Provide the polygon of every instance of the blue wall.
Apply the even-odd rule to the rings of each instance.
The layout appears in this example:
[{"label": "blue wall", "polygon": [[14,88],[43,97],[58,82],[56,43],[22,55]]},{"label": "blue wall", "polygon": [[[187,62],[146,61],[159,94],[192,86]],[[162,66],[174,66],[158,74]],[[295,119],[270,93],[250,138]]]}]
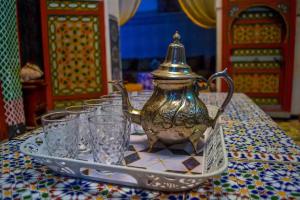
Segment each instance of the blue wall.
[{"label": "blue wall", "polygon": [[192,23],[183,12],[164,13],[152,12],[138,12],[128,23],[121,27],[121,53],[122,59],[139,58],[161,58],[165,56],[169,43],[172,42],[172,36],[177,29],[182,37],[182,42],[185,46],[187,56],[190,57],[203,55],[208,56],[214,56],[216,53],[216,29],[204,29]]},{"label": "blue wall", "polygon": [[138,8],[137,13],[142,12],[157,11],[158,7],[158,3],[157,0],[142,0]]}]

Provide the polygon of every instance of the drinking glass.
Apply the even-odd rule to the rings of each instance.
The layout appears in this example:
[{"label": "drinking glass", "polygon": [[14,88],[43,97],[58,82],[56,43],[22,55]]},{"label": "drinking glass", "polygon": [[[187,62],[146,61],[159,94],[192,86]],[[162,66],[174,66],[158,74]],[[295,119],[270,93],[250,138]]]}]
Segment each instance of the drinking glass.
[{"label": "drinking glass", "polygon": [[77,114],[78,116],[78,122],[79,140],[79,144],[78,142],[79,148],[79,152],[83,153],[87,152],[86,153],[90,152],[91,147],[90,142],[89,124],[88,118],[94,114],[95,109],[92,107],[81,105],[77,106],[71,106],[66,108],[66,111],[71,114]]},{"label": "drinking glass", "polygon": [[42,123],[45,136],[45,141],[48,148],[48,151],[51,156],[63,157],[68,158],[77,158],[78,150],[78,140],[79,134],[78,129],[78,125],[77,121],[78,117],[76,114],[71,114],[67,112],[63,111],[64,112],[55,112],[47,114],[42,117]]},{"label": "drinking glass", "polygon": [[[139,109],[137,110],[142,110],[143,108],[143,107],[149,98],[149,96],[142,95],[139,95],[135,96],[131,96],[131,102],[134,108]],[[136,134],[144,134],[144,131],[141,125],[133,123],[132,124],[132,132]]]},{"label": "drinking glass", "polygon": [[107,99],[106,98],[106,103],[102,104],[100,109],[102,110],[99,112],[105,115],[108,114],[116,114],[121,116],[124,117],[125,121],[124,130],[125,131],[123,136],[126,150],[129,148],[130,141],[131,127],[131,119],[123,112],[127,112],[128,111],[123,111],[122,104],[123,103],[115,104],[111,104],[113,103],[117,103],[115,98],[114,98],[112,103],[107,103],[107,102],[111,102],[111,99]]},{"label": "drinking glass", "polygon": [[[122,107],[122,102],[121,98],[110,98],[112,99],[106,98],[101,98],[99,99],[92,99],[86,100],[84,101],[84,105],[95,108],[95,114],[97,115],[101,114],[105,114],[105,112],[116,112],[120,114],[124,113],[123,112]],[[103,108],[107,106],[112,106],[111,108],[103,109]]]},{"label": "drinking glass", "polygon": [[[152,91],[145,91],[141,92],[129,93],[130,99],[130,101],[134,108],[139,109],[137,110],[142,110],[142,109],[144,105],[150,97],[149,95],[153,94],[152,93]],[[105,99],[108,102],[110,102],[114,104],[121,104],[122,102],[122,97],[120,93],[110,93],[110,94],[102,96],[101,95],[101,99]],[[142,127],[143,126],[133,123],[131,125],[131,130],[130,132],[137,134],[144,134],[144,131]]]},{"label": "drinking glass", "polygon": [[91,107],[95,107],[95,115],[119,115],[123,117],[126,119],[126,123],[124,127],[125,129],[125,133],[123,136],[124,138],[125,148],[128,149],[130,140],[131,124],[131,119],[125,114],[124,113],[122,106],[122,101],[121,97],[110,97],[112,98],[105,97],[107,98],[96,99],[92,99],[84,101],[84,104],[87,106]]},{"label": "drinking glass", "polygon": [[109,115],[95,115],[90,117],[89,120],[90,133],[91,137],[92,151],[94,162],[106,164],[119,164],[122,162],[124,155],[126,149],[124,139],[124,134],[126,134],[125,128],[127,123],[126,117],[114,113]]}]

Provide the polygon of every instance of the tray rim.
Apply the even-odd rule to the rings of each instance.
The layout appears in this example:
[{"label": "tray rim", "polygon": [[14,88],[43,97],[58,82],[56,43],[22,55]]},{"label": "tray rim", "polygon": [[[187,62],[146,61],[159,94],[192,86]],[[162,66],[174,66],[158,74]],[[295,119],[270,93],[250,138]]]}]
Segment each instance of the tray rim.
[{"label": "tray rim", "polygon": [[28,144],[28,141],[38,137],[39,135],[44,134],[42,128],[39,134],[33,135],[29,137],[24,141],[22,143],[20,146],[20,150],[23,154],[33,157],[31,158],[52,159],[59,161],[67,161],[72,162],[83,165],[90,164],[96,167],[107,169],[115,169],[112,171],[118,170],[123,171],[119,173],[123,173],[127,171],[129,172],[150,173],[157,175],[163,176],[167,176],[177,178],[188,178],[197,179],[208,178],[219,174],[226,170],[228,166],[228,155],[225,144],[222,124],[219,124],[219,132],[221,133],[217,133],[221,136],[221,143],[224,155],[223,158],[224,158],[224,162],[223,166],[214,171],[206,173],[198,174],[186,174],[171,172],[164,172],[156,170],[150,170],[132,167],[119,165],[110,165],[92,162],[89,162],[81,160],[67,158],[63,158],[54,156],[44,155],[33,153],[26,151],[24,147],[27,142]]}]

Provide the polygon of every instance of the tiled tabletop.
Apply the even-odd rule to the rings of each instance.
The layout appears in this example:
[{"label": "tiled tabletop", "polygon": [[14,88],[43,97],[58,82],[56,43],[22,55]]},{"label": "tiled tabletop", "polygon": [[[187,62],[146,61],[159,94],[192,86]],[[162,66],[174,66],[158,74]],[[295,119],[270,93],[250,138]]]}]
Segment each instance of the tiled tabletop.
[{"label": "tiled tabletop", "polygon": [[[274,121],[257,106],[244,94],[234,94],[233,98],[221,119],[223,126],[226,146],[228,151],[229,163],[228,169],[220,176],[213,177],[194,190],[180,193],[167,193],[107,184],[60,176],[46,167],[37,163],[28,156],[24,156],[19,150],[19,146],[23,140],[27,138],[29,134],[27,134],[14,140],[1,144],[0,151],[1,168],[0,173],[0,199],[97,199],[189,199],[300,199],[300,148],[278,127]],[[225,97],[225,94],[217,93],[205,93],[200,95],[201,99],[208,104],[215,105],[219,105]]]}]

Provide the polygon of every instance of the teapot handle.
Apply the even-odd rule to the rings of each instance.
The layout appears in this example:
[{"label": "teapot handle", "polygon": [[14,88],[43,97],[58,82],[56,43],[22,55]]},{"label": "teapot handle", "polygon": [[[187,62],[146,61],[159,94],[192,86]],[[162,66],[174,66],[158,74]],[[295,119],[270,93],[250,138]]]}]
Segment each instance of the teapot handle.
[{"label": "teapot handle", "polygon": [[227,72],[227,67],[226,69],[220,72],[218,72],[214,74],[208,79],[207,84],[208,82],[208,87],[210,87],[212,81],[220,77],[220,78],[224,78],[228,86],[228,92],[226,97],[220,108],[218,110],[217,114],[213,120],[213,126],[214,126],[218,118],[224,111],[226,107],[230,101],[233,95],[234,91],[234,86],[233,81],[230,76],[229,76]]}]

